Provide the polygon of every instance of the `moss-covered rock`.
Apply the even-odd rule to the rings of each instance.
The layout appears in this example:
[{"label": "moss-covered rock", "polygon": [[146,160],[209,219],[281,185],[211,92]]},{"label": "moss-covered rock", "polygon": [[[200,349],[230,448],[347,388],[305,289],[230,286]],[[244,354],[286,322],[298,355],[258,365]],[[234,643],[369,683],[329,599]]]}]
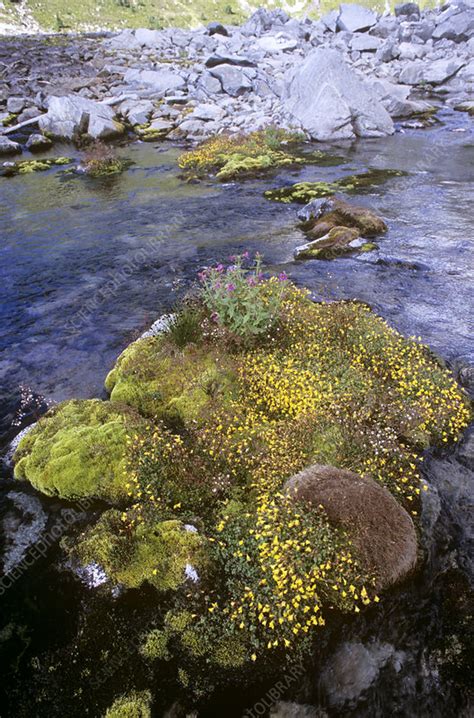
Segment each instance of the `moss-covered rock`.
[{"label": "moss-covered rock", "polygon": [[324,207],[321,208],[318,218],[310,220],[302,225],[310,238],[317,239],[326,236],[334,227],[342,227],[357,229],[361,236],[369,238],[385,233],[388,229],[386,223],[370,209],[362,206],[353,205],[338,198],[334,198],[326,201]]},{"label": "moss-covered rock", "polygon": [[311,242],[296,250],[295,255],[295,259],[330,259],[350,253],[355,249],[349,245],[360,236],[359,230],[346,227],[334,227],[324,236]]},{"label": "moss-covered rock", "polygon": [[187,174],[191,173],[195,177],[202,177],[214,173],[219,180],[226,181],[254,176],[274,168],[307,162],[309,160],[289,151],[304,139],[302,135],[272,128],[241,135],[219,135],[203,142],[194,149],[187,152],[180,156],[178,164]]},{"label": "moss-covered rock", "polygon": [[58,405],[46,413],[20,442],[14,456],[16,478],[27,480],[37,489],[47,495],[71,500],[87,497],[91,497],[113,502],[121,501],[126,498],[125,479],[127,446],[126,441],[127,431],[138,431],[143,421],[132,409],[122,405],[98,400],[71,400]]},{"label": "moss-covered rock", "polygon": [[20,174],[30,174],[30,173],[46,171],[50,169],[54,166],[60,166],[70,164],[72,160],[65,157],[61,157],[57,158],[52,158],[37,160],[22,160],[8,165],[4,165],[1,169],[1,175],[8,177],[14,176]]},{"label": "moss-covered rock", "polygon": [[122,402],[134,407],[147,416],[170,420],[176,418],[184,422],[202,420],[209,409],[216,405],[231,399],[235,389],[235,377],[230,369],[228,357],[220,350],[211,351],[192,345],[185,346],[183,350],[173,349],[164,337],[147,337],[132,344],[120,355],[115,366],[106,378],[105,385],[112,402]]},{"label": "moss-covered rock", "polygon": [[337,190],[337,184],[325,182],[301,182],[290,186],[282,188],[265,191],[264,195],[267,199],[284,203],[288,203],[295,202],[305,204],[315,199],[334,195]]},{"label": "moss-covered rock", "polygon": [[134,691],[123,695],[116,699],[112,705],[106,711],[104,718],[151,718],[151,711],[152,697],[150,691]]},{"label": "moss-covered rock", "polygon": [[300,182],[286,187],[265,191],[264,195],[267,199],[284,203],[296,203],[305,204],[315,199],[332,196],[341,189],[347,192],[355,192],[378,185],[392,178],[402,176],[406,174],[405,172],[396,170],[387,170],[371,169],[362,173],[347,176],[332,182],[312,181]]},{"label": "moss-covered rock", "polygon": [[377,592],[383,590],[405,578],[414,569],[417,562],[417,537],[413,522],[409,515],[386,489],[371,478],[359,476],[352,472],[331,466],[313,465],[290,479],[285,488],[294,499],[318,506],[322,504],[332,524],[340,527],[348,532],[356,554],[367,574],[374,577]]},{"label": "moss-covered rock", "polygon": [[176,590],[187,582],[194,582],[207,570],[208,562],[205,539],[197,532],[187,530],[179,520],[142,519],[133,513],[110,509],[103,514],[95,525],[85,531],[73,549],[73,553],[83,565],[98,563],[112,581],[128,588],[139,588],[145,580],[159,591]]}]

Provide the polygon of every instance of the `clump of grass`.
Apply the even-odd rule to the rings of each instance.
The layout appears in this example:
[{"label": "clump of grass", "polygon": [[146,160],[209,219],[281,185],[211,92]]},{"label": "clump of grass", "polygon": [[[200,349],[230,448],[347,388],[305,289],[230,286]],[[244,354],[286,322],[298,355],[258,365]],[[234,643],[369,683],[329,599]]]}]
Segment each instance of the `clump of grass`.
[{"label": "clump of grass", "polygon": [[124,171],[127,167],[128,163],[118,157],[113,149],[101,141],[96,141],[89,145],[84,154],[84,165],[85,171],[89,176],[96,177],[103,177],[118,174]]}]

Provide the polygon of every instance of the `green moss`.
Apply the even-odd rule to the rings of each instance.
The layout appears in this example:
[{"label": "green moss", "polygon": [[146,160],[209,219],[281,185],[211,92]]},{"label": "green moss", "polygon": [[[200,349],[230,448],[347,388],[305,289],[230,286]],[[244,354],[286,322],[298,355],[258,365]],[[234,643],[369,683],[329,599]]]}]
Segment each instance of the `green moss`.
[{"label": "green moss", "polygon": [[150,691],[142,691],[140,692],[134,691],[127,694],[120,696],[105,713],[105,718],[151,718],[151,709],[152,699]]},{"label": "green moss", "polygon": [[5,127],[13,126],[16,122],[18,115],[13,113],[11,113],[3,120],[2,125]]},{"label": "green moss", "polygon": [[146,634],[140,647],[140,654],[146,659],[150,661],[159,660],[163,660],[167,661],[172,657],[168,647],[169,634],[165,631],[157,629],[153,629]]},{"label": "green moss", "polygon": [[54,166],[58,166],[70,164],[73,160],[63,157],[52,158],[37,160],[21,160],[16,162],[3,170],[3,176],[12,176],[32,173],[46,171],[50,169]]},{"label": "green moss", "polygon": [[126,465],[126,431],[139,429],[142,420],[131,410],[118,404],[96,400],[85,401],[73,400],[62,403],[47,412],[21,441],[14,457],[16,478],[28,480],[37,489],[47,495],[70,499],[93,497],[114,502],[123,500],[126,496],[124,485],[124,476]]},{"label": "green moss", "polygon": [[363,173],[350,175],[333,182],[300,182],[290,186],[266,191],[264,195],[267,199],[284,203],[296,202],[302,204],[306,204],[314,199],[330,196],[334,195],[337,191],[342,190],[349,192],[355,192],[378,185],[393,178],[405,175],[404,171],[386,169],[388,170],[371,169]]},{"label": "green moss", "polygon": [[228,181],[236,179],[258,175],[265,171],[273,168],[287,166],[302,163],[302,159],[276,152],[269,152],[266,154],[259,155],[255,157],[247,157],[238,153],[231,155],[220,170],[216,174],[217,179],[224,181]]},{"label": "green moss", "polygon": [[235,668],[239,668],[246,662],[248,653],[248,648],[238,636],[232,635],[226,635],[218,641],[213,654],[212,659],[220,666],[227,669]]},{"label": "green moss", "polygon": [[198,177],[214,173],[219,181],[227,181],[255,176],[272,169],[280,167],[301,164],[310,160],[294,153],[297,146],[305,138],[300,134],[270,127],[265,129],[248,134],[230,136],[222,134],[209,139],[179,157],[178,164],[186,173]]},{"label": "green moss", "polygon": [[316,198],[320,198],[334,195],[337,190],[337,184],[324,182],[300,182],[288,187],[265,191],[264,195],[267,199],[284,203],[299,202],[297,203],[305,204]]},{"label": "green moss", "polygon": [[187,531],[179,520],[141,520],[133,515],[110,509],[102,515],[96,524],[85,531],[72,553],[79,558],[81,564],[97,563],[101,565],[109,577],[116,583],[122,584],[128,588],[138,588],[145,580],[159,591],[174,591],[187,582],[186,565],[190,565],[200,574],[206,570],[208,561],[204,540],[198,533]]},{"label": "green moss", "polygon": [[214,352],[191,345],[186,346],[182,352],[172,348],[165,337],[148,337],[133,343],[120,355],[115,366],[106,378],[105,387],[110,393],[111,400],[126,403],[136,408],[145,415],[165,419],[178,418],[184,422],[201,419],[214,404],[229,401],[234,391],[235,378],[229,368],[229,360],[219,351]]}]

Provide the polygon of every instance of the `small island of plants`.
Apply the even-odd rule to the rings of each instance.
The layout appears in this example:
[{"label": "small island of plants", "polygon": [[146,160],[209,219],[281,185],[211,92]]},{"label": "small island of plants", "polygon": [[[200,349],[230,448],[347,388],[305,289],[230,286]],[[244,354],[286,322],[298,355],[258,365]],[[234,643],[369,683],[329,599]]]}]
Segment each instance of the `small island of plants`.
[{"label": "small island of plants", "polygon": [[[391,520],[391,552],[404,554],[407,534],[413,535],[410,568],[416,563],[416,528],[421,492],[426,489],[418,468],[423,449],[432,443],[443,445],[456,440],[470,418],[469,402],[450,374],[419,341],[402,337],[364,304],[353,302],[319,303],[284,275],[265,277],[259,255],[252,261],[246,254],[200,272],[200,289],[181,304],[165,332],[137,340],[124,351],[105,381],[110,400],[68,401],[49,411],[20,443],[15,456],[17,477],[28,480],[41,492],[69,500],[87,496],[104,502],[98,520],[64,544],[76,564],[101,566],[111,585],[133,590],[147,585],[155,591],[157,610],[154,625],[147,624],[140,639],[140,654],[158,676],[163,661],[173,665],[183,690],[198,698],[230,683],[251,680],[256,665],[261,675],[278,671],[305,655],[330,614],[360,612],[409,571],[407,562],[396,577],[387,575],[381,538],[375,524]],[[143,703],[141,715],[148,715],[149,694],[120,696],[107,715],[122,715],[121,706],[137,700]],[[355,500],[363,503],[354,520],[350,515],[351,483]]]}]

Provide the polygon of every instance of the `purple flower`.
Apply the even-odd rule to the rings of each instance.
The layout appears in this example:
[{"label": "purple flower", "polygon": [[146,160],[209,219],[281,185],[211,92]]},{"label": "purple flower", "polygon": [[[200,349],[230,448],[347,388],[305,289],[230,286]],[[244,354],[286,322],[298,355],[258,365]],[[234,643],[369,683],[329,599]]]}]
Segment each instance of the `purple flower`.
[{"label": "purple flower", "polygon": [[230,283],[226,286],[227,292],[231,292],[235,291],[235,285],[231,283]]},{"label": "purple flower", "polygon": [[243,259],[248,259],[249,257],[249,252],[247,251],[243,253],[242,256]]},{"label": "purple flower", "polygon": [[255,278],[256,277],[251,276],[249,278],[248,276],[247,282],[249,286],[256,286],[257,282]]},{"label": "purple flower", "polygon": [[281,272],[278,276],[279,281],[282,282],[287,281],[288,279],[288,277],[286,273],[285,272]]},{"label": "purple flower", "polygon": [[213,312],[211,315],[211,320],[216,323],[217,323],[219,318],[217,312]]},{"label": "purple flower", "polygon": [[236,261],[236,257],[237,256],[233,255],[229,257],[229,259],[231,262],[235,262]]},{"label": "purple flower", "polygon": [[224,271],[224,265],[220,263],[216,266],[216,272],[221,273]]}]

